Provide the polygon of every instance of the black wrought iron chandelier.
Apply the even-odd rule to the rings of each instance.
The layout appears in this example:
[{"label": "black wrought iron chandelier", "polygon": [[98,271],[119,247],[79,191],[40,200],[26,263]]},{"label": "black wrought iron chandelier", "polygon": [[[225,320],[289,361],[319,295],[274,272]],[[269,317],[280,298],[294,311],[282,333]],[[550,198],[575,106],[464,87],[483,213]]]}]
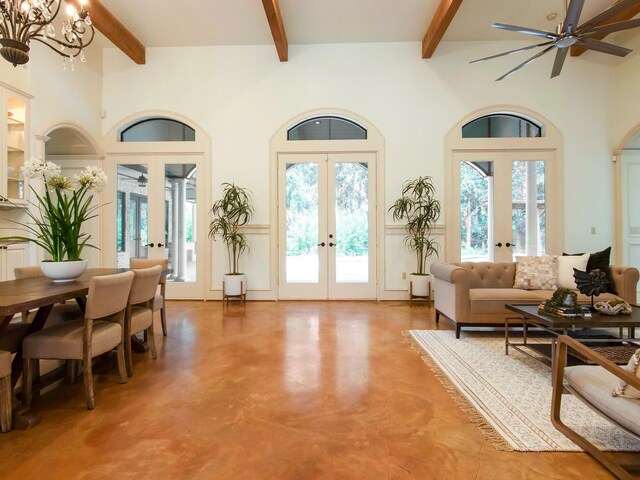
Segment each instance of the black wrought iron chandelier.
[{"label": "black wrought iron chandelier", "polygon": [[15,66],[25,64],[29,61],[30,41],[37,41],[47,46],[64,58],[66,69],[66,60],[70,62],[73,70],[74,60],[77,56],[82,63],[86,61],[83,49],[93,41],[95,33],[88,11],[83,8],[87,0],[79,0],[80,11],[71,4],[67,4],[67,12],[69,16],[62,24],[60,37],[56,38],[56,33],[53,23],[59,12],[62,0],[0,0],[0,55]]}]

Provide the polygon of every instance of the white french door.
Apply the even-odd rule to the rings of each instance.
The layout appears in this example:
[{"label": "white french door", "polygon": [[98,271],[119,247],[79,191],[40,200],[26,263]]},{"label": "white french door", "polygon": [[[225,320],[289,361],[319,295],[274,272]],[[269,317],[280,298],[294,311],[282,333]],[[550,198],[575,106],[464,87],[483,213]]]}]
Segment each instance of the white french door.
[{"label": "white french door", "polygon": [[454,152],[454,200],[459,209],[458,225],[454,227],[454,235],[458,236],[460,247],[459,258],[463,261],[512,261],[516,255],[540,255],[557,250],[552,236],[546,233],[557,228],[556,195],[555,189],[549,187],[556,184],[555,169],[550,166],[554,155],[548,151],[502,151]]},{"label": "white french door", "polygon": [[206,211],[203,190],[198,188],[198,171],[203,163],[200,155],[158,155],[144,156],[118,157],[115,162],[117,175],[116,196],[116,218],[112,228],[117,247],[117,267],[128,267],[130,258],[168,258],[172,273],[167,280],[167,298],[204,298],[204,249],[206,238]]},{"label": "white french door", "polygon": [[621,164],[621,170],[618,180],[620,188],[621,202],[620,209],[621,223],[622,259],[616,259],[619,264],[640,268],[640,191],[637,187],[640,181],[640,152],[632,150],[627,151],[623,151],[618,160]]},{"label": "white french door", "polygon": [[279,154],[278,159],[279,260],[279,298],[284,299],[376,299],[376,166],[374,153],[354,153],[324,154]]}]

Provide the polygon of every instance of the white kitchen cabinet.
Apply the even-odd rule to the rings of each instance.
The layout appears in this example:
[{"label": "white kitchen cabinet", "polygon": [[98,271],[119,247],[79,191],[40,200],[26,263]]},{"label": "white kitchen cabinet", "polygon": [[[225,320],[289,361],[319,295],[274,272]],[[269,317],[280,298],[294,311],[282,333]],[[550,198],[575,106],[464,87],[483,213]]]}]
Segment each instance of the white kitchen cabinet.
[{"label": "white kitchen cabinet", "polygon": [[4,245],[0,245],[0,281],[11,280],[15,279],[14,272],[14,267],[21,267],[27,265],[28,259],[28,243],[15,243],[17,244]]}]

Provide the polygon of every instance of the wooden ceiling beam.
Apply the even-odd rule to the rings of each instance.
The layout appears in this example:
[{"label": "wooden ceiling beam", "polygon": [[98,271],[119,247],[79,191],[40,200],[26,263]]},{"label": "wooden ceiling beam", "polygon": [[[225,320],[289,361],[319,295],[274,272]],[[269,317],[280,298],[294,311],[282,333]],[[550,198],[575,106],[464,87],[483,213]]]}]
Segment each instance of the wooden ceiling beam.
[{"label": "wooden ceiling beam", "polygon": [[441,0],[441,1],[422,42],[422,58],[431,58],[437,47],[441,41],[449,26],[456,14],[463,0]]},{"label": "wooden ceiling beam", "polygon": [[280,11],[278,0],[262,0],[265,12],[280,61],[284,62],[288,61],[288,43]]},{"label": "wooden ceiling beam", "polygon": [[[636,15],[640,14],[640,3],[630,7],[613,17],[607,22],[604,24],[614,23],[629,20],[636,16]],[[588,49],[577,45],[573,45],[575,46],[570,47],[570,56],[575,57],[582,55]],[[590,38],[602,40],[609,34],[607,33],[603,33],[601,34],[594,35]]]},{"label": "wooden ceiling beam", "polygon": [[[146,51],[145,47],[115,16],[98,0],[89,0],[85,6],[90,15],[91,21],[95,28],[138,65],[144,65],[146,61]],[[79,0],[65,0],[70,4],[80,10],[80,4]]]}]

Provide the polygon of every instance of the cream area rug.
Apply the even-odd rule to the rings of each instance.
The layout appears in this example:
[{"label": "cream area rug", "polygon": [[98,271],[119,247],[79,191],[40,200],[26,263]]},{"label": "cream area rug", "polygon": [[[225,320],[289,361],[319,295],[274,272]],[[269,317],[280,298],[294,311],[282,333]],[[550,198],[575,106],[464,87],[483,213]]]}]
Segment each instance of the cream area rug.
[{"label": "cream area rug", "polygon": [[[552,390],[550,370],[524,355],[511,349],[508,357],[504,352],[504,337],[486,333],[465,333],[461,339],[455,339],[454,331],[411,330],[405,333],[418,349],[426,363],[430,366],[453,397],[470,416],[471,420],[480,427],[485,436],[497,449],[538,452],[545,451],[582,451],[577,446],[555,428],[551,423],[550,412]],[[616,451],[640,451],[640,441],[598,415],[574,397],[565,394],[562,404],[562,418],[564,422],[603,450]]]}]

